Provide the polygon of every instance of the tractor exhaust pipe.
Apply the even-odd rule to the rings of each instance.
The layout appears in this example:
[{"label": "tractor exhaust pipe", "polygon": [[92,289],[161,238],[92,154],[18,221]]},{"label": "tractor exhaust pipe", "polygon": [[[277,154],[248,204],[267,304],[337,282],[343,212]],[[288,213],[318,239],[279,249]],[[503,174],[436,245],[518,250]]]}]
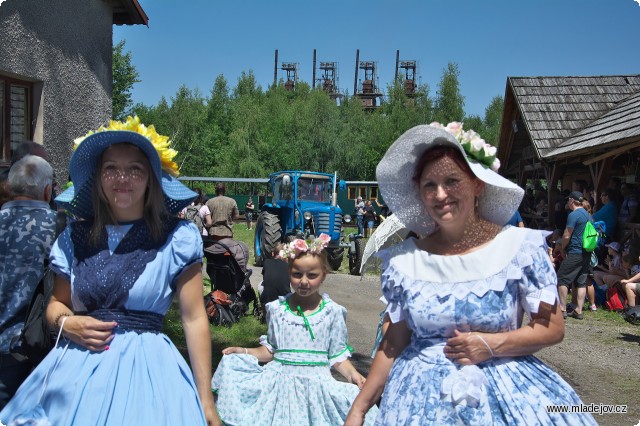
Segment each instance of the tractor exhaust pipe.
[{"label": "tractor exhaust pipe", "polygon": [[331,204],[335,207],[337,204],[337,194],[336,190],[337,178],[337,171],[335,171],[334,174],[333,185],[332,200]]}]

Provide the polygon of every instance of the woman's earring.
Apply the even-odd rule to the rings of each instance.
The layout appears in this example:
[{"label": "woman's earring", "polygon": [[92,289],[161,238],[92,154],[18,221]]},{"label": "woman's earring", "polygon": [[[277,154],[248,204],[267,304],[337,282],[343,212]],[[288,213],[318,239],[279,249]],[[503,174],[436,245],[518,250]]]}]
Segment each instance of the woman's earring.
[{"label": "woman's earring", "polygon": [[475,197],[475,207],[477,208],[479,205],[479,197]]}]

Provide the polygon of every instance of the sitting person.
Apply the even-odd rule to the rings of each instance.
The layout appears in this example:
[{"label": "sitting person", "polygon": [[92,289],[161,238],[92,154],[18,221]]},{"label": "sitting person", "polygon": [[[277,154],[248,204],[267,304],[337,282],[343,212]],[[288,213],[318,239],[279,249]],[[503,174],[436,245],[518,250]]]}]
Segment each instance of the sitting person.
[{"label": "sitting person", "polygon": [[272,253],[272,258],[264,259],[262,270],[263,279],[258,288],[260,295],[261,302],[265,304],[274,300],[277,300],[279,296],[284,296],[291,292],[288,271],[286,262],[277,257],[284,246],[279,242]]},{"label": "sitting person", "polygon": [[[281,296],[285,296],[291,292],[289,275],[287,263],[281,259],[276,257],[281,251],[283,246],[279,243],[272,254],[272,258],[264,259],[262,272],[263,278],[262,282],[259,284],[258,291],[260,295],[260,301],[264,311],[266,303],[276,300]],[[263,313],[266,315],[266,311]]]},{"label": "sitting person", "polygon": [[[621,280],[620,283],[624,290],[629,308],[636,306],[636,300],[640,292],[640,265],[635,264],[631,269],[632,273],[635,272],[630,278]],[[640,263],[640,257],[636,260]]]},{"label": "sitting person", "polygon": [[621,257],[620,267],[614,267],[612,261],[610,263],[610,268],[607,272],[601,271],[594,271],[594,280],[596,284],[600,286],[605,285],[609,288],[613,286],[621,280],[630,278],[631,271],[634,261],[633,256],[626,254]]},{"label": "sitting person", "polygon": [[622,248],[619,242],[614,242],[604,245],[607,249],[607,256],[604,261],[605,265],[600,264],[595,267],[600,270],[594,272],[594,280],[597,273],[600,277],[604,273],[610,273],[614,271],[622,268],[622,257],[621,252]]}]

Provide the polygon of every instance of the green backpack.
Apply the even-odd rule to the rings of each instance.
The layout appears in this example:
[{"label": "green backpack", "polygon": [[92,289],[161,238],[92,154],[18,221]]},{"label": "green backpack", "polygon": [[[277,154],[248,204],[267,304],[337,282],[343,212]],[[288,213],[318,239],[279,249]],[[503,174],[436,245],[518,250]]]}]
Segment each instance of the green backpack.
[{"label": "green backpack", "polygon": [[598,233],[591,220],[588,220],[586,223],[585,228],[583,233],[582,244],[583,249],[588,252],[593,252],[597,246],[598,242],[598,237],[599,237]]}]

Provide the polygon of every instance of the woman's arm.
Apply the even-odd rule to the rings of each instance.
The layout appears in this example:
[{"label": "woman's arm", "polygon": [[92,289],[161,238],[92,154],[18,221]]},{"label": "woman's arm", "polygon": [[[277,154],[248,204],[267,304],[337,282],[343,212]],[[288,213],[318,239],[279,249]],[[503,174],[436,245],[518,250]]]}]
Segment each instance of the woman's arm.
[{"label": "woman's arm", "polygon": [[467,365],[477,364],[493,357],[512,357],[532,354],[543,348],[556,344],[562,341],[564,337],[564,324],[558,304],[550,305],[541,301],[537,315],[532,313],[532,320],[526,325],[516,330],[499,333],[487,333],[471,332],[463,333],[456,330],[453,338],[449,338],[443,352],[449,359],[460,364]]},{"label": "woman's arm", "polygon": [[109,343],[114,339],[113,329],[118,324],[115,322],[104,322],[88,316],[74,315],[72,308],[70,282],[58,274],[54,281],[54,287],[51,299],[47,307],[46,314],[47,321],[57,330],[61,327],[63,317],[68,317],[64,323],[63,335],[70,340],[92,351],[103,351],[109,348]]},{"label": "woman's arm", "polygon": [[181,275],[177,284],[177,292],[180,305],[180,313],[192,368],[196,384],[202,405],[205,417],[209,425],[220,425],[221,421],[216,410],[211,389],[211,339],[208,321],[203,301],[203,286],[200,263],[193,264]]},{"label": "woman's arm", "polygon": [[345,426],[351,426],[362,425],[366,413],[373,404],[380,398],[390,371],[395,359],[399,356],[409,343],[411,336],[411,332],[408,328],[405,321],[394,323],[390,322],[388,315],[385,315],[383,327],[383,338],[377,351],[365,384],[357,397],[354,401],[345,422]]}]

